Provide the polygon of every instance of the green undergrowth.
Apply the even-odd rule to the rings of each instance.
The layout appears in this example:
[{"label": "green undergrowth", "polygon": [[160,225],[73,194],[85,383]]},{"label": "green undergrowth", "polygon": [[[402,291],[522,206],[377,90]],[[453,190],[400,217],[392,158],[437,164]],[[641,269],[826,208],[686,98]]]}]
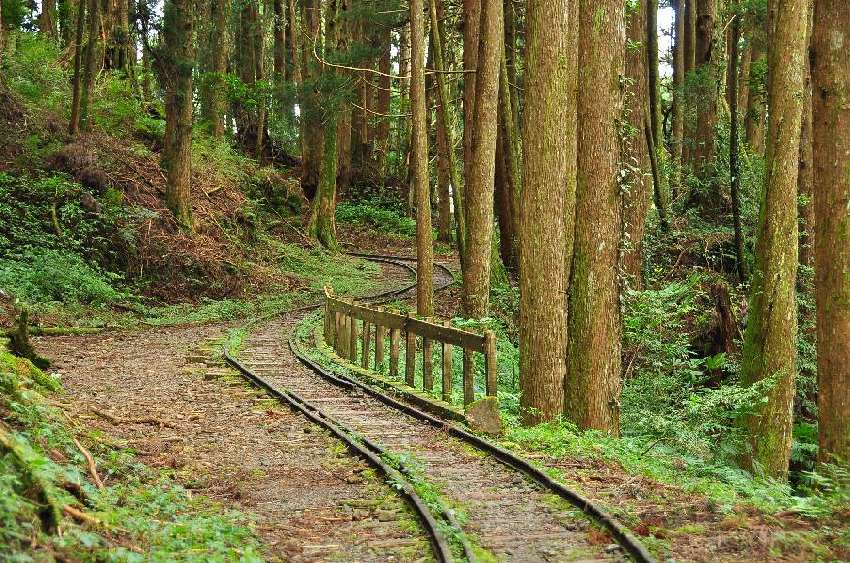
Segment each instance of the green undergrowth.
[{"label": "green undergrowth", "polygon": [[[246,516],[223,508],[208,498],[193,496],[163,472],[156,471],[138,462],[131,451],[106,435],[77,426],[62,410],[63,400],[59,383],[30,364],[5,352],[0,352],[0,477],[0,553],[10,560],[131,561],[260,561],[259,542],[253,531],[253,524]],[[108,485],[99,490],[91,483],[84,456],[74,442],[75,438],[88,447],[94,457],[101,477]],[[88,521],[72,517],[65,506],[89,516]]]}]

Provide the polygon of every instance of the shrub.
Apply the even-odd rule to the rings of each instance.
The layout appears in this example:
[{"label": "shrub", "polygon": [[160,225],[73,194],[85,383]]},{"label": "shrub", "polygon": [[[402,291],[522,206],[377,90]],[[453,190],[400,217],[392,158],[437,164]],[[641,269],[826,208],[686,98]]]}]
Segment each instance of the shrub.
[{"label": "shrub", "polygon": [[15,259],[0,259],[0,287],[18,298],[30,303],[42,303],[59,302],[99,305],[106,304],[120,299],[125,296],[113,288],[110,284],[117,276],[99,273],[89,266],[78,256],[64,252],[49,250],[28,252]]},{"label": "shrub", "polygon": [[416,234],[416,223],[414,219],[405,216],[397,210],[385,208],[368,203],[340,203],[337,207],[337,221],[362,225],[370,227],[380,232],[414,238]]},{"label": "shrub", "polygon": [[20,33],[17,39],[17,50],[5,59],[4,72],[9,87],[16,92],[29,104],[54,111],[59,111],[64,107],[68,94],[69,74],[60,63],[60,51],[56,44],[35,33]]}]

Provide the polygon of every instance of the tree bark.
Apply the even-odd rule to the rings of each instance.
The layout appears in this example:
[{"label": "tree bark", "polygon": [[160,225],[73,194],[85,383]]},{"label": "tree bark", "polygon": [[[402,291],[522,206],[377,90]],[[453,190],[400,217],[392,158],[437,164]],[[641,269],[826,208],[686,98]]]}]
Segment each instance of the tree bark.
[{"label": "tree bark", "polygon": [[566,350],[566,320],[564,314],[566,287],[564,252],[565,230],[572,227],[562,216],[567,186],[567,152],[561,131],[569,111],[568,74],[575,71],[564,63],[575,37],[569,35],[569,19],[577,17],[576,2],[572,0],[529,0],[526,18],[526,87],[536,95],[527,97],[524,115],[525,148],[523,205],[520,210],[520,236],[519,247],[520,269],[520,379],[522,419],[526,426],[557,418],[563,411],[563,390]]},{"label": "tree bark", "polygon": [[316,83],[320,69],[312,52],[321,53],[321,0],[303,0],[302,22],[306,32],[302,45],[302,62],[303,84],[301,101],[302,143],[302,186],[306,194],[314,194],[318,186],[323,159],[322,154],[323,148],[326,144],[323,133],[322,115]]},{"label": "tree bark", "polygon": [[286,18],[284,0],[272,0],[274,13],[273,32],[274,39],[273,48],[273,72],[276,84],[280,88],[286,80]]},{"label": "tree bark", "polygon": [[850,459],[850,348],[847,344],[850,340],[850,245],[847,240],[850,229],[850,115],[850,57],[846,54],[850,40],[850,5],[842,0],[816,0],[815,5],[812,50],[814,95],[814,161],[816,230],[815,242],[817,313],[819,408],[819,461],[847,464]]},{"label": "tree bark", "polygon": [[621,329],[617,267],[621,238],[621,208],[620,204],[618,122],[622,114],[623,103],[619,80],[624,71],[625,36],[624,3],[620,0],[581,0],[579,49],[578,138],[576,214],[581,220],[576,223],[574,252],[569,295],[569,342],[566,379],[565,416],[582,428],[595,428],[617,436],[619,432],[619,407],[621,364]]},{"label": "tree bark", "polygon": [[192,230],[191,189],[191,157],[193,102],[193,90],[192,86],[194,62],[193,21],[193,4],[191,0],[169,0],[165,7],[163,22],[163,37],[164,45],[160,55],[161,74],[165,93],[166,128],[161,163],[166,175],[166,203],[178,222],[183,228]]},{"label": "tree bark", "polygon": [[428,134],[424,68],[425,50],[424,9],[423,0],[410,0],[409,5],[411,36],[411,103],[412,115],[411,164],[416,197],[417,280],[417,314],[425,316],[433,316],[433,247],[431,217],[430,188],[428,178]]},{"label": "tree bark", "polygon": [[782,480],[787,476],[792,438],[792,410],[795,391],[797,319],[796,311],[797,233],[797,181],[802,101],[799,93],[803,87],[807,0],[770,0],[768,6],[771,25],[769,65],[771,69],[768,91],[770,108],[765,182],[757,234],[756,255],[742,363],[742,381],[749,386],[772,376],[777,378],[775,385],[767,391],[767,403],[756,406],[754,413],[747,417],[750,451],[746,453],[743,462],[747,468]]},{"label": "tree bark", "polygon": [[764,139],[765,107],[764,92],[758,87],[762,78],[758,73],[764,64],[765,55],[762,38],[758,38],[756,30],[752,41],[751,70],[749,77],[749,85],[746,118],[746,141],[752,152],[758,154],[764,154]]},{"label": "tree bark", "polygon": [[466,256],[464,274],[464,310],[467,316],[477,318],[485,316],[488,312],[493,238],[493,211],[496,139],[497,135],[500,62],[503,55],[503,4],[494,0],[482,6],[479,30],[479,40],[475,82],[475,97],[471,152],[472,161],[469,166],[464,192],[467,217]]},{"label": "tree bark", "polygon": [[41,0],[41,6],[42,10],[38,19],[39,31],[52,40],[56,39],[57,32],[56,21],[56,0]]}]

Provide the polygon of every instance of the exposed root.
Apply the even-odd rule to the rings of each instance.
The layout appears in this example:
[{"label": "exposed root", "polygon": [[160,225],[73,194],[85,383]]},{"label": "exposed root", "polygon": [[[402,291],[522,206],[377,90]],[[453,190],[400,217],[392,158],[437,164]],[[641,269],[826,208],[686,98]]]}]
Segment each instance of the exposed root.
[{"label": "exposed root", "polygon": [[97,488],[102,489],[106,487],[100,478],[97,471],[96,464],[92,455],[76,438],[73,438],[74,443],[86,459],[88,470]]}]

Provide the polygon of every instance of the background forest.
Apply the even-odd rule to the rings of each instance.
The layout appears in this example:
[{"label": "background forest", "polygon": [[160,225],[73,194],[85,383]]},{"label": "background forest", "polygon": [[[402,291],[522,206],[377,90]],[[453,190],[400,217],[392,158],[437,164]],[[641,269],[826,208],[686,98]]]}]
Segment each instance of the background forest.
[{"label": "background forest", "polygon": [[[605,459],[633,473],[704,495],[726,511],[742,502],[759,513],[792,515],[807,523],[803,531],[788,534],[785,549],[828,560],[848,556],[850,504],[850,248],[848,244],[850,7],[841,0],[504,0],[164,0],[3,0],[0,30],[0,296],[6,328],[27,310],[34,325],[87,330],[200,323],[268,315],[314,300],[326,284],[341,294],[363,291],[369,266],[342,253],[347,250],[415,251],[419,263],[417,314],[449,316],[462,326],[493,328],[498,335],[500,392],[506,442],[530,452]],[[458,269],[455,286],[435,296],[431,276],[434,254]]]}]

